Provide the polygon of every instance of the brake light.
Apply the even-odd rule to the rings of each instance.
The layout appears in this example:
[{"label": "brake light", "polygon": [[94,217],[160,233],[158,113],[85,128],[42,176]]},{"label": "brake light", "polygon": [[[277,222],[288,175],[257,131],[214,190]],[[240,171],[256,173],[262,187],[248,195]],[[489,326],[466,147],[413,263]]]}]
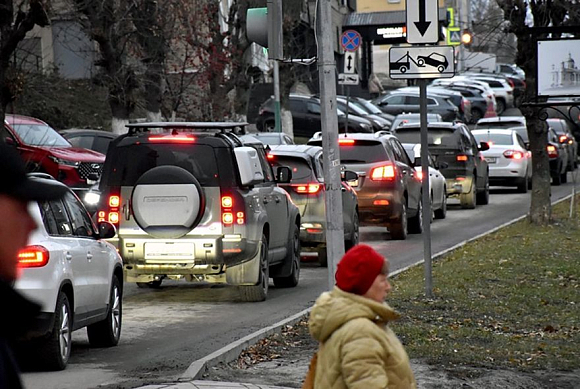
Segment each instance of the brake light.
[{"label": "brake light", "polygon": [[371,180],[378,181],[386,180],[389,181],[394,180],[396,176],[396,168],[391,164],[386,165],[373,168],[371,172]]},{"label": "brake light", "polygon": [[299,184],[291,185],[291,186],[297,193],[302,194],[315,194],[319,192],[321,188],[321,184],[314,184],[308,183],[310,184]]},{"label": "brake light", "polygon": [[339,139],[338,142],[340,146],[350,146],[354,145],[355,141],[354,139]]},{"label": "brake light", "polygon": [[268,160],[272,160],[274,159],[274,155],[270,154],[268,154],[266,155]]},{"label": "brake light", "polygon": [[557,158],[558,156],[558,152],[555,146],[552,145],[548,145],[547,148],[547,150],[549,158]]},{"label": "brake light", "polygon": [[97,216],[97,222],[106,221],[114,224],[117,228],[120,220],[119,208],[121,203],[121,199],[119,195],[114,194],[109,196],[107,203],[107,209],[98,211]]},{"label": "brake light", "polygon": [[193,136],[187,135],[178,135],[174,136],[151,136],[147,139],[152,142],[158,142],[179,143],[192,143],[196,140]]},{"label": "brake light", "polygon": [[387,206],[391,203],[388,200],[384,199],[382,200],[375,200],[373,201],[373,205],[382,206]]},{"label": "brake light", "polygon": [[463,154],[461,154],[456,156],[456,160],[459,162],[464,162],[468,161],[468,156]]},{"label": "brake light", "polygon": [[45,247],[38,245],[31,245],[33,246],[28,246],[20,250],[18,254],[18,267],[23,268],[41,267],[45,266],[48,262],[50,256],[48,251]]},{"label": "brake light", "polygon": [[109,197],[109,206],[114,208],[118,208],[120,204],[120,197],[115,195],[113,195]]},{"label": "brake light", "polygon": [[525,156],[525,154],[519,151],[513,150],[505,150],[503,154],[505,158],[519,160],[524,158]]},{"label": "brake light", "polygon": [[416,178],[420,181],[422,181],[423,177],[423,173],[422,171],[418,171],[417,169],[416,174]]},{"label": "brake light", "polygon": [[242,225],[245,224],[245,213],[242,211],[234,211],[234,201],[232,196],[226,195],[221,197],[222,222],[226,226],[232,226],[234,222],[238,225]]},{"label": "brake light", "polygon": [[565,143],[567,139],[567,136],[565,135],[560,135],[559,139],[560,143]]},{"label": "brake light", "polygon": [[233,206],[233,200],[231,196],[222,196],[221,201],[222,208],[232,208]]}]

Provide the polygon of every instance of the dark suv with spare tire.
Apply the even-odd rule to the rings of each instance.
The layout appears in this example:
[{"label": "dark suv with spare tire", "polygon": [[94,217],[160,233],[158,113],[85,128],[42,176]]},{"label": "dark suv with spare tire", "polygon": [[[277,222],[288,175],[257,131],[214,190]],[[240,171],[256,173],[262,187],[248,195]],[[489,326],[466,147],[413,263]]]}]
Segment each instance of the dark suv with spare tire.
[{"label": "dark suv with spare tire", "polygon": [[235,134],[236,130],[243,132],[244,123],[213,123],[175,122],[130,124],[128,133],[117,138],[110,144],[100,184],[101,200],[97,218],[115,223],[118,229],[117,238],[112,241],[117,247],[123,259],[126,280],[142,286],[158,287],[164,278],[223,283],[239,286],[241,298],[245,301],[261,301],[266,299],[270,277],[278,287],[293,287],[298,284],[300,270],[299,211],[278,183],[290,183],[291,173],[289,167],[277,167],[276,176],[267,161],[263,144],[259,142],[251,143],[243,140]]}]

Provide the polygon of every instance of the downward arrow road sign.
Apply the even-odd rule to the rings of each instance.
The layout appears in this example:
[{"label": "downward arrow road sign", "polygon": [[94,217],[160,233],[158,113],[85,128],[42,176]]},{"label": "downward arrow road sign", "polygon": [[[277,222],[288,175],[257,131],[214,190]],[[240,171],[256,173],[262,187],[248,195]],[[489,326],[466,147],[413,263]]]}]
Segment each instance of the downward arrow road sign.
[{"label": "downward arrow road sign", "polygon": [[438,11],[438,0],[406,0],[407,30],[407,42],[412,44],[419,43],[437,43],[439,38]]}]

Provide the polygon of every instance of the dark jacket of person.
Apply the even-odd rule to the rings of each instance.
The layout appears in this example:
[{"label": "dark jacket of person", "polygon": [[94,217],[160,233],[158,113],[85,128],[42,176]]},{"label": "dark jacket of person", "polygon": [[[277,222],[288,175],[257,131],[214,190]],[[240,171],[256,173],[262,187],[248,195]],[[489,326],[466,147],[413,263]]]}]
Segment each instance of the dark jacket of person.
[{"label": "dark jacket of person", "polygon": [[11,345],[16,339],[22,336],[33,321],[40,309],[38,305],[30,301],[13,289],[11,285],[0,279],[0,312],[4,312],[5,316],[0,321],[0,389],[19,389],[23,387],[20,377],[20,371],[13,352]]}]

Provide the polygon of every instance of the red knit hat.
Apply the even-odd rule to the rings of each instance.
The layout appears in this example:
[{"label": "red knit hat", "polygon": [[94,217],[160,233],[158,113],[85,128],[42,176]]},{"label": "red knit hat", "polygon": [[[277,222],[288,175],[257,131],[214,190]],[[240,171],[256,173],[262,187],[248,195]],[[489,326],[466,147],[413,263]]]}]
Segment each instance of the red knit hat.
[{"label": "red knit hat", "polygon": [[350,249],[342,258],[338,264],[335,276],[336,284],[341,290],[359,295],[364,295],[373,283],[376,278],[379,274],[386,274],[388,270],[388,261],[371,247],[362,243]]}]

